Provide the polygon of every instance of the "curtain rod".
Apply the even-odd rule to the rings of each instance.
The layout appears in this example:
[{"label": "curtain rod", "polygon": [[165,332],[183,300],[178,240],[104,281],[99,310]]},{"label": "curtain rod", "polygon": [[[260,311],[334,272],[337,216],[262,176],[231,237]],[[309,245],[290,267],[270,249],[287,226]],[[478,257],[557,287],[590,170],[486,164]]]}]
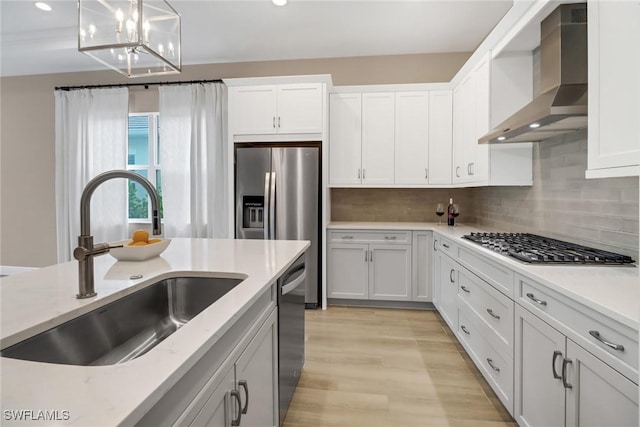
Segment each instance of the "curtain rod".
[{"label": "curtain rod", "polygon": [[66,91],[84,89],[109,88],[124,87],[143,86],[147,90],[149,86],[156,85],[158,86],[165,85],[198,84],[205,83],[220,83],[224,82],[220,79],[216,79],[212,80],[201,80],[179,81],[154,82],[152,83],[131,83],[113,84],[95,85],[73,86],[69,86],[55,87],[56,92],[58,90]]}]

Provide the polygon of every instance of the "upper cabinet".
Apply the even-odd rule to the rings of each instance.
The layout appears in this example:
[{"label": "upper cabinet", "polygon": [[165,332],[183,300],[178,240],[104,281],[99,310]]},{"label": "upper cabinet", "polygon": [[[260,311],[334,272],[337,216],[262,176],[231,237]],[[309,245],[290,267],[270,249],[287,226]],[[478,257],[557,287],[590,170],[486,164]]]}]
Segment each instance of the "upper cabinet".
[{"label": "upper cabinet", "polygon": [[299,84],[265,85],[253,86],[240,86],[231,88],[231,131],[233,135],[256,135],[322,133],[323,129],[323,83],[301,83]]},{"label": "upper cabinet", "polygon": [[588,165],[587,178],[630,176],[640,175],[640,54],[638,54],[640,47],[640,1],[618,1],[612,2],[588,1],[588,71]]},{"label": "upper cabinet", "polygon": [[339,93],[330,95],[330,185],[335,186],[419,186],[451,184],[452,93],[448,90],[418,91],[347,93]]}]

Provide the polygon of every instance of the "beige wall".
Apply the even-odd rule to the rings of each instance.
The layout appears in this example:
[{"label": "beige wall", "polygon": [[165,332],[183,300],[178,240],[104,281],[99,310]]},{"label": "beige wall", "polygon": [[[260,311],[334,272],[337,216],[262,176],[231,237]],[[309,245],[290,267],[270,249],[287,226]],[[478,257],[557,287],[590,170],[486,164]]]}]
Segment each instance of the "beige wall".
[{"label": "beige wall", "polygon": [[[0,266],[45,266],[56,262],[54,167],[54,87],[93,84],[126,83],[130,81],[111,71],[101,71],[0,78]],[[185,66],[181,75],[158,78],[154,81],[316,74],[331,74],[335,85],[387,84],[444,82],[449,81],[469,57],[471,53],[447,53],[414,55],[256,62]],[[143,111],[156,103],[152,95],[133,91],[132,96],[132,110]]]}]

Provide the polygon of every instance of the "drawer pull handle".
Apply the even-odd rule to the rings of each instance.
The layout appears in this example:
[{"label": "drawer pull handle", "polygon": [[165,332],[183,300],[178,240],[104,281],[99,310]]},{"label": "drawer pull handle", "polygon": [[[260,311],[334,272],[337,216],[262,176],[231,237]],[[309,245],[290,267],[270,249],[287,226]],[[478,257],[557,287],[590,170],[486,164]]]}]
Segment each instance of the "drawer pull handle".
[{"label": "drawer pull handle", "polygon": [[385,240],[395,240],[398,238],[395,236],[385,236]]},{"label": "drawer pull handle", "polygon": [[556,361],[557,357],[561,357],[562,356],[562,352],[558,351],[554,351],[553,353],[552,360],[552,372],[554,379],[562,379],[562,376],[557,374],[555,367],[556,365]]},{"label": "drawer pull handle", "polygon": [[488,308],[486,310],[490,316],[491,316],[496,319],[500,319],[500,316],[494,313],[492,309]]},{"label": "drawer pull handle", "polygon": [[442,243],[442,245],[444,248],[449,249],[450,247],[448,244],[444,243]]},{"label": "drawer pull handle", "polygon": [[568,389],[572,389],[572,385],[567,382],[567,366],[568,364],[572,364],[572,360],[570,359],[563,359],[562,370],[562,378],[563,386]]},{"label": "drawer pull handle", "polygon": [[341,239],[353,239],[353,236],[351,235],[343,235],[342,234]]},{"label": "drawer pull handle", "polygon": [[470,333],[466,328],[464,325],[461,325],[460,327],[463,332],[468,335],[470,335]]},{"label": "drawer pull handle", "polygon": [[463,285],[462,284],[461,288],[464,292],[469,293],[470,293],[470,290]]},{"label": "drawer pull handle", "polygon": [[496,367],[493,363],[493,360],[490,358],[488,358],[486,359],[490,367],[496,372],[500,372],[500,368]]},{"label": "drawer pull handle", "polygon": [[436,247],[437,243],[437,239],[434,239],[433,244],[433,248],[435,252],[437,249]]},{"label": "drawer pull handle", "polygon": [[615,350],[620,351],[624,351],[625,349],[623,345],[619,344],[614,344],[603,339],[600,335],[599,331],[590,330],[589,332],[591,336],[592,336],[605,345]]},{"label": "drawer pull handle", "polygon": [[450,281],[451,283],[455,283],[455,280],[453,276],[454,276],[455,271],[456,270],[452,269],[450,271]]},{"label": "drawer pull handle", "polygon": [[547,302],[543,300],[536,299],[534,295],[531,293],[527,293],[526,296],[537,304],[545,306],[547,305]]}]

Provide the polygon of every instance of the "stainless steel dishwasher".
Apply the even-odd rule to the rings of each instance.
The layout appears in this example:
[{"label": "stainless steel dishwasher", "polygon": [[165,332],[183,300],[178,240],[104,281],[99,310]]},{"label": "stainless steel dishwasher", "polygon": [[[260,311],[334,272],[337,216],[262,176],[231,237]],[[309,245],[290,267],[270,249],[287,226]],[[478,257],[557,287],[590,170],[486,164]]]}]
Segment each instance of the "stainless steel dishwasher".
[{"label": "stainless steel dishwasher", "polygon": [[278,336],[279,392],[279,423],[282,424],[295,390],[304,364],[305,304],[305,289],[306,273],[305,256],[303,253],[281,277],[278,281]]}]

